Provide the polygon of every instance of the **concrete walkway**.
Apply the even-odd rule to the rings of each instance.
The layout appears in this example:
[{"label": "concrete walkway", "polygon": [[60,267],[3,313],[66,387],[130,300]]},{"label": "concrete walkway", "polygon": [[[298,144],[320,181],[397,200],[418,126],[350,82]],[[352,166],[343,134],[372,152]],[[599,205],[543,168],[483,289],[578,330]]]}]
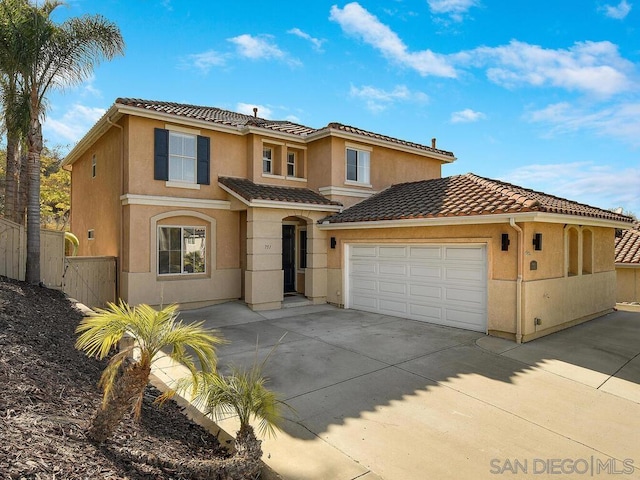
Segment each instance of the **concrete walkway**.
[{"label": "concrete walkway", "polygon": [[[640,313],[617,312],[557,334],[522,345],[472,332],[386,316],[335,308],[327,305],[293,308],[256,313],[237,301],[182,313],[184,320],[205,320],[208,327],[216,327],[231,343],[218,349],[221,371],[230,363],[249,365],[257,358],[262,360],[284,333],[288,333],[265,367],[270,386],[293,408],[277,438],[263,441],[264,461],[285,479],[375,480],[438,479],[530,478],[640,478]],[[168,383],[185,372],[164,362],[154,373]],[[224,420],[219,425],[232,434],[238,429],[234,420]]]}]

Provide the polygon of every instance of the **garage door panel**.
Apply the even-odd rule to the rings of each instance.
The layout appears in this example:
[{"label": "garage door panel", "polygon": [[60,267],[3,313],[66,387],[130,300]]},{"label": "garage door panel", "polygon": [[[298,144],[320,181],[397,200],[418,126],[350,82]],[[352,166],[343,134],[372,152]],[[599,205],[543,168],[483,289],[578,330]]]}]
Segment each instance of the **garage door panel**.
[{"label": "garage door panel", "polygon": [[382,298],[379,301],[379,307],[381,312],[384,313],[393,315],[406,314],[407,312],[407,303],[403,301],[396,301],[388,299]]},{"label": "garage door panel", "polygon": [[414,259],[423,259],[440,260],[442,257],[442,248],[439,246],[411,246],[409,250],[409,256]]},{"label": "garage door panel", "polygon": [[411,316],[415,319],[426,321],[434,323],[442,323],[442,308],[435,306],[422,305],[414,304],[410,304],[410,312]]},{"label": "garage door panel", "polygon": [[485,320],[484,315],[479,313],[466,310],[451,308],[447,308],[444,313],[444,324],[470,330],[485,332],[487,327],[482,326]]},{"label": "garage door panel", "polygon": [[409,284],[409,295],[413,298],[418,298],[441,299],[442,297],[442,287],[433,285]]},{"label": "garage door panel", "polygon": [[406,283],[401,283],[380,281],[378,284],[378,289],[379,293],[384,294],[397,294],[405,296],[407,292],[407,287],[408,287]]},{"label": "garage door panel", "polygon": [[438,279],[442,278],[442,270],[439,266],[417,265],[409,265],[410,276],[413,277],[429,279]]},{"label": "garage door panel", "polygon": [[480,245],[380,245],[349,246],[349,262],[348,295],[350,308],[404,317],[427,322],[485,332],[487,317],[487,299],[486,254],[485,247]]},{"label": "garage door panel", "polygon": [[484,262],[484,249],[476,247],[454,247],[450,246],[448,247],[444,247],[445,255],[445,259],[454,261],[457,260],[470,261],[474,261]]},{"label": "garage door panel", "polygon": [[475,305],[479,308],[484,307],[486,298],[486,294],[484,291],[480,290],[463,289],[452,287],[448,287],[445,291],[445,300],[452,302],[460,302],[464,304],[470,304]]},{"label": "garage door panel", "polygon": [[377,298],[369,296],[358,294],[357,293],[353,295],[353,308],[358,309],[362,309],[370,311],[375,311],[378,309],[378,305]]},{"label": "garage door panel", "polygon": [[408,265],[404,264],[397,264],[379,263],[379,275],[389,275],[402,276],[406,276],[408,267]]},{"label": "garage door panel", "polygon": [[352,274],[359,275],[357,274],[364,275],[376,274],[377,272],[375,263],[365,263],[361,261],[354,261],[351,266],[351,270]]},{"label": "garage door panel", "polygon": [[445,279],[448,281],[461,282],[465,282],[469,283],[476,284],[483,281],[485,277],[485,273],[483,269],[472,269],[464,268],[448,267],[444,267],[445,275]]},{"label": "garage door panel", "polygon": [[403,246],[380,246],[378,249],[378,257],[382,259],[389,258],[403,258],[407,256],[407,248]]},{"label": "garage door panel", "polygon": [[355,291],[361,291],[368,292],[377,293],[377,281],[368,279],[357,278],[353,278],[352,284],[351,288]]},{"label": "garage door panel", "polygon": [[351,256],[355,258],[358,257],[377,257],[377,247],[372,245],[355,245],[351,247]]}]

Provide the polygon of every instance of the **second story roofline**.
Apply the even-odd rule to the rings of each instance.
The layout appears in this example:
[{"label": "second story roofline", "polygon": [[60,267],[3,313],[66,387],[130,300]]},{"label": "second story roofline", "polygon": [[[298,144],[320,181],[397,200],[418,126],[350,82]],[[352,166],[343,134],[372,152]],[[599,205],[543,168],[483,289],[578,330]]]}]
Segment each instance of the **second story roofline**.
[{"label": "second story roofline", "polygon": [[213,130],[236,135],[259,134],[267,137],[306,144],[325,137],[332,136],[349,140],[398,150],[436,159],[444,163],[452,163],[456,158],[451,152],[368,131],[334,122],[320,129],[315,129],[288,121],[276,121],[216,108],[169,102],[124,98],[119,98],[76,145],[64,160],[63,165],[72,165],[85,151],[96,140],[124,115],[130,115]]}]

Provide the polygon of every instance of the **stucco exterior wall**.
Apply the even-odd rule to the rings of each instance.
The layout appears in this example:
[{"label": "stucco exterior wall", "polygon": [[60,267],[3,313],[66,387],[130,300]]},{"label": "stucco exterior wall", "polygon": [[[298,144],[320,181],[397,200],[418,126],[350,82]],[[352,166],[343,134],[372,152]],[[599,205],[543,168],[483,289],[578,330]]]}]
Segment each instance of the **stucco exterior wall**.
[{"label": "stucco exterior wall", "polygon": [[640,302],[640,265],[638,266],[616,266],[616,281],[617,285],[616,298],[616,302]]},{"label": "stucco exterior wall", "polygon": [[[130,227],[129,232],[126,236],[122,268],[121,297],[132,304],[143,303],[158,305],[176,302],[187,308],[240,298],[241,294],[240,273],[240,240],[239,213],[227,210],[203,209],[177,209],[164,206],[126,205],[125,210],[125,217]],[[157,228],[161,225],[188,226],[204,226],[206,230],[206,270],[205,274],[179,275],[158,275],[157,270]]]},{"label": "stucco exterior wall", "polygon": [[[533,222],[518,224],[522,229],[523,250],[522,291],[522,324],[523,342],[589,319],[610,311],[615,304],[615,277],[613,261],[613,229],[589,227],[593,241],[593,272],[570,277],[565,274],[565,225]],[[327,231],[327,236],[336,238],[336,248],[328,250],[327,301],[343,306],[344,276],[344,244],[351,243],[482,243],[487,245],[487,259],[488,333],[515,339],[517,316],[518,236],[516,230],[506,223],[499,224],[341,230]],[[542,233],[542,250],[534,250],[533,241],[535,233]],[[507,251],[501,251],[502,233],[509,234],[510,245]],[[535,325],[534,318],[539,318],[542,325]]]},{"label": "stucco exterior wall", "polygon": [[[72,178],[71,203],[73,207],[71,213],[71,230],[79,239],[78,255],[83,256],[118,256],[120,224],[121,160],[121,149],[122,133],[116,128],[111,128],[83,154],[81,158],[74,163],[71,174]],[[92,179],[92,159],[95,154],[96,161],[96,176]],[[88,230],[94,230],[94,240],[88,240]]]}]

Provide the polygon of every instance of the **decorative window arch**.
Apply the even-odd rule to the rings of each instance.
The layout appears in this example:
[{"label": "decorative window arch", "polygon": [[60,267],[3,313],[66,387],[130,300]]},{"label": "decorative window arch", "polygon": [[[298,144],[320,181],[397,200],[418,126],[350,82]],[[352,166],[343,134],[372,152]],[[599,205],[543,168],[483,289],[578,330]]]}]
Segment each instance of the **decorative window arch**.
[{"label": "decorative window arch", "polygon": [[[159,249],[161,248],[158,242],[159,227],[164,225],[160,223],[164,220],[172,218],[185,217],[197,218],[205,223],[204,227],[206,231],[203,244],[205,251],[205,258],[201,260],[206,263],[206,270],[202,273],[210,275],[212,271],[216,269],[216,219],[205,214],[198,212],[183,210],[177,210],[156,215],[150,218],[150,271],[161,275],[159,264]],[[181,225],[171,224],[170,227],[175,228],[181,228],[181,232],[185,229],[193,228],[195,226],[190,223],[181,222]],[[202,222],[198,222],[200,227],[202,227]],[[162,274],[171,273],[163,271]],[[191,273],[200,273],[202,272],[188,272]],[[184,271],[177,274],[184,274]]]}]

